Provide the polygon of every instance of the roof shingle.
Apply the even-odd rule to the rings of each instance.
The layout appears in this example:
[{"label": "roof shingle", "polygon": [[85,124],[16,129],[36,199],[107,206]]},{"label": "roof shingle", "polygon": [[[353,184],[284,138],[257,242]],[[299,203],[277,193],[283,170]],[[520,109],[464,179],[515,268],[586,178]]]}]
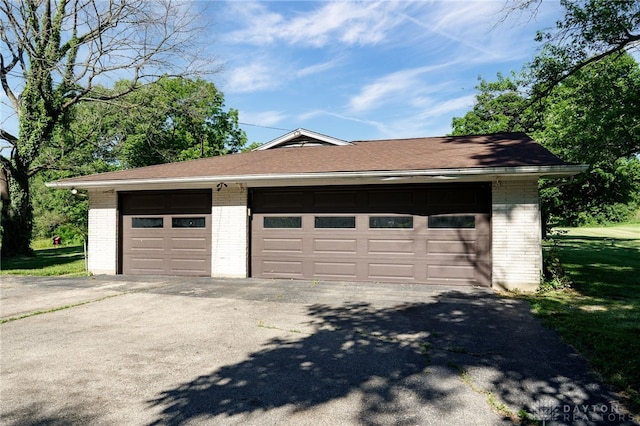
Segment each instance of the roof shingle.
[{"label": "roof shingle", "polygon": [[454,169],[499,167],[554,166],[567,164],[523,133],[502,133],[497,134],[474,136],[431,137],[421,138],[357,141],[347,146],[325,146],[263,150],[139,168],[66,179],[64,183],[128,180],[137,179],[188,178],[195,177],[296,174],[337,172],[390,171]]}]

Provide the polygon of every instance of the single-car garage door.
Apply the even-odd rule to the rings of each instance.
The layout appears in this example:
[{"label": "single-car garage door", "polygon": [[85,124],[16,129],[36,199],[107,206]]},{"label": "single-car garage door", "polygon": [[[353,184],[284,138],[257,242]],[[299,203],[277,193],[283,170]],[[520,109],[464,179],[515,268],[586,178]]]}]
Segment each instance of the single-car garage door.
[{"label": "single-car garage door", "polygon": [[491,191],[488,184],[467,185],[384,187],[283,188],[253,189],[251,196],[252,213],[251,244],[251,273],[253,277],[313,279],[490,286],[490,243],[491,239],[490,220]]},{"label": "single-car garage door", "polygon": [[183,190],[181,191],[149,191],[127,192],[119,194],[120,217],[120,273],[131,275],[174,275],[211,276],[211,215],[212,195],[211,190]]}]

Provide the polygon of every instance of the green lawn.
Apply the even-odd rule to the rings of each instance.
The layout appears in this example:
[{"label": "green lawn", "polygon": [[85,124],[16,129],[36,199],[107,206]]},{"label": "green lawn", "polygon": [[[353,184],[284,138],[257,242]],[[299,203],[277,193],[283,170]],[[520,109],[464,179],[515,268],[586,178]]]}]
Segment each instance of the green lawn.
[{"label": "green lawn", "polygon": [[27,256],[10,257],[1,259],[0,274],[5,275],[11,274],[20,275],[52,276],[57,275],[86,275],[83,246],[63,246],[61,247],[55,247],[36,248],[34,251],[35,256],[31,257]]},{"label": "green lawn", "polygon": [[629,399],[629,405],[637,414],[640,410],[640,224],[605,227],[590,227],[570,229],[559,229],[545,245],[545,253],[553,252],[557,253],[565,273],[571,282],[571,288],[532,295],[520,295],[516,296],[529,301],[535,313],[550,327],[558,331],[567,343],[575,347],[589,362],[595,373]]}]

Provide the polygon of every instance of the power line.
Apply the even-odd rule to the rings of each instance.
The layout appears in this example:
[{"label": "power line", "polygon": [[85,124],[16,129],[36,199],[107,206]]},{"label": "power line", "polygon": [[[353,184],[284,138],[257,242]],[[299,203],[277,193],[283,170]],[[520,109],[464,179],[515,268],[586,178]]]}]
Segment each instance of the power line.
[{"label": "power line", "polygon": [[246,123],[242,122],[238,122],[238,124],[246,126],[249,126],[262,128],[276,130],[289,132],[294,130],[291,129],[287,129],[275,127],[261,125]]}]

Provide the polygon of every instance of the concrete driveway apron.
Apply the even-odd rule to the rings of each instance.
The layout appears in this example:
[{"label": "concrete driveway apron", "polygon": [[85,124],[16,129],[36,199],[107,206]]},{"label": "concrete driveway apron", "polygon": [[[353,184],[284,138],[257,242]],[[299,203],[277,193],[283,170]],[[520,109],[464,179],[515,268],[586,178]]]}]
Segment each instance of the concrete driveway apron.
[{"label": "concrete driveway apron", "polygon": [[150,425],[217,424],[366,425],[503,425],[517,423],[522,412],[544,424],[636,424],[632,415],[625,411],[618,399],[589,374],[585,361],[533,318],[526,303],[498,297],[488,289],[435,287],[414,285],[160,277],[124,277],[40,278],[3,276],[0,286],[0,314],[5,321],[0,327],[0,423],[7,425],[43,424]]}]

